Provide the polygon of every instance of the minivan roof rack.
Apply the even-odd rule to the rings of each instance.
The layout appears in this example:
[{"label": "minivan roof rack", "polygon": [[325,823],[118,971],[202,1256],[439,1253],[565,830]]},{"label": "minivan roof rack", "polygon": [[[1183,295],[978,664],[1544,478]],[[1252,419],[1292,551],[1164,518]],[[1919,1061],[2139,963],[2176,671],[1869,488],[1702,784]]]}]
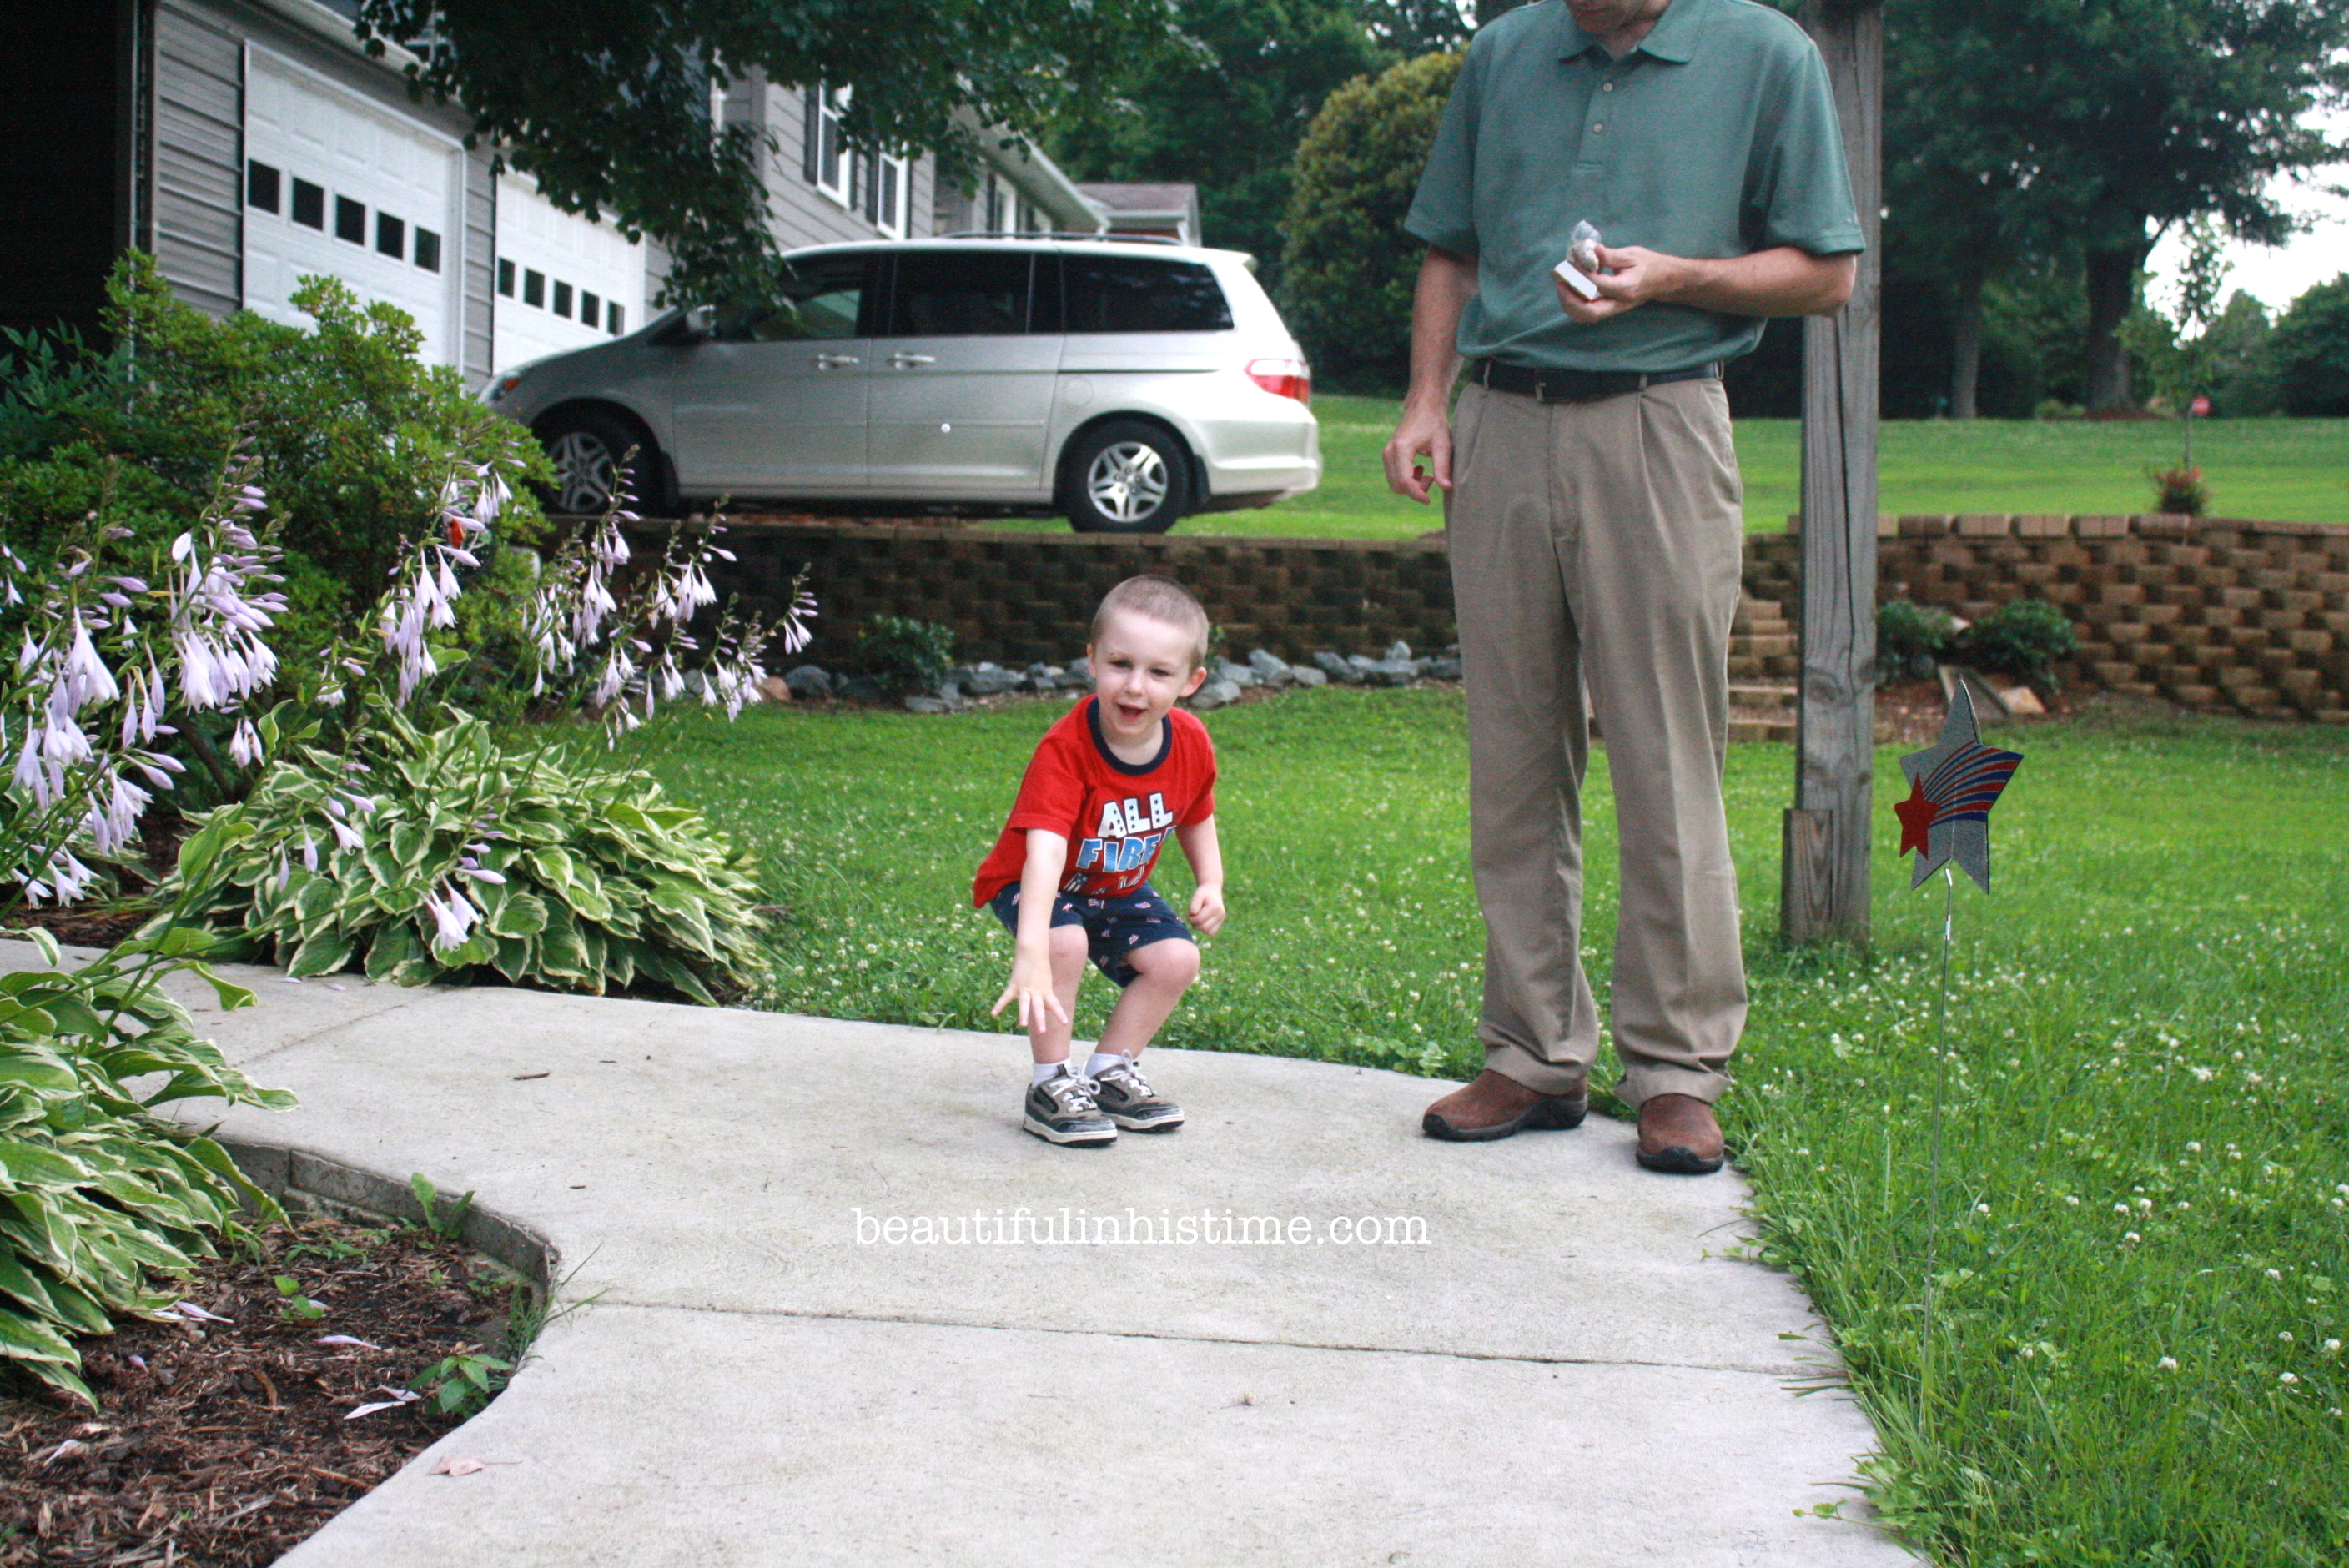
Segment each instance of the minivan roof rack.
[{"label": "minivan roof rack", "polygon": [[1107,232],[1050,232],[1019,233],[967,231],[933,236],[939,239],[960,240],[967,239],[1074,241],[1152,244],[1182,247],[1183,242],[1163,235]]}]

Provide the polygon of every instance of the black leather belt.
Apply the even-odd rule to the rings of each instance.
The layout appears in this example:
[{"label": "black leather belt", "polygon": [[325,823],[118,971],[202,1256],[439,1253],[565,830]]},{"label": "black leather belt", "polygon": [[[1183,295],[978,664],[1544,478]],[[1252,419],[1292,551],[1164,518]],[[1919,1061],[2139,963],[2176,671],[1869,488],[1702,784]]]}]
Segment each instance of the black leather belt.
[{"label": "black leather belt", "polygon": [[1522,366],[1488,359],[1477,359],[1470,366],[1470,379],[1493,390],[1530,397],[1545,403],[1577,403],[1593,401],[1635,393],[1651,387],[1685,381],[1718,377],[1723,372],[1721,361],[1684,369],[1661,372],[1609,372]]}]

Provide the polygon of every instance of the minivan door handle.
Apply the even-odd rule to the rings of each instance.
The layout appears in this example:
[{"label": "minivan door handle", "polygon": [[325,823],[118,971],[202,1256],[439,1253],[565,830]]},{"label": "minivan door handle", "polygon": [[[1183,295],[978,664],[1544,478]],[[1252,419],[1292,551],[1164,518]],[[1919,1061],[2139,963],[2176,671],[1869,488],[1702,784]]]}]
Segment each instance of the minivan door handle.
[{"label": "minivan door handle", "polygon": [[936,361],[935,356],[905,353],[899,352],[892,355],[890,361],[893,367],[904,368],[934,365]]},{"label": "minivan door handle", "polygon": [[829,369],[858,365],[862,361],[856,356],[848,355],[825,353],[813,356],[812,363],[817,369]]}]

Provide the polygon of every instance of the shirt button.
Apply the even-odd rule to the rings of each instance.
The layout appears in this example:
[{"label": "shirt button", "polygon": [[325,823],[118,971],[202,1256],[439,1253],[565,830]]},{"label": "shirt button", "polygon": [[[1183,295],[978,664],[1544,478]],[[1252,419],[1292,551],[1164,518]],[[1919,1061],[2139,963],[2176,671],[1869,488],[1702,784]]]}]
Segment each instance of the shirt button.
[{"label": "shirt button", "polygon": [[1603,122],[1599,122],[1592,125],[1591,129],[1594,134],[1603,132],[1605,126]]},{"label": "shirt button", "polygon": [[1610,80],[1602,84],[1602,91],[1610,92],[1614,90],[1615,84]]}]

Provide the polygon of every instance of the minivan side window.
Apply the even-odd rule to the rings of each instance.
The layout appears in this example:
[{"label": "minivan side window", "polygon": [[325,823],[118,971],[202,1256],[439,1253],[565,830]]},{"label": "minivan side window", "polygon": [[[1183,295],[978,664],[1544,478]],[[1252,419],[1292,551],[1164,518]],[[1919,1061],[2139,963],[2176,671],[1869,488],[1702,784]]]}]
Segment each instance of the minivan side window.
[{"label": "minivan side window", "polygon": [[1063,253],[1062,257],[1064,330],[1067,334],[1200,332],[1230,330],[1234,324],[1227,302],[1210,268],[1200,263],[1150,258]]},{"label": "minivan side window", "polygon": [[1033,257],[1029,252],[910,251],[897,253],[894,284],[883,337],[1017,335],[1028,331],[1029,299]]},{"label": "minivan side window", "polygon": [[820,341],[856,337],[870,256],[860,252],[820,256],[783,264],[775,300],[752,306],[720,306],[716,313],[713,336],[726,342]]}]

